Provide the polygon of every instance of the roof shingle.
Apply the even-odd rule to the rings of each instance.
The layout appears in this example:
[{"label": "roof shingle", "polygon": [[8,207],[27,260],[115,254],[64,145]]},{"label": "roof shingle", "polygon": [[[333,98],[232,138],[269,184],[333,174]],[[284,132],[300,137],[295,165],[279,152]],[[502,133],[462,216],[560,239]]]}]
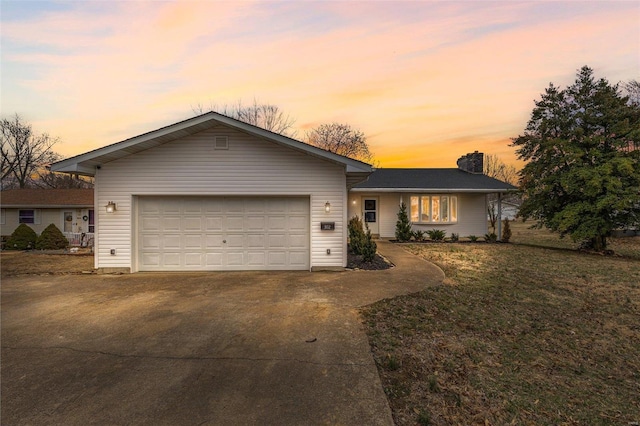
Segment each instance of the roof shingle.
[{"label": "roof shingle", "polygon": [[358,190],[377,189],[381,190],[413,191],[448,192],[504,192],[517,189],[509,184],[482,174],[474,174],[455,168],[406,168],[382,168],[374,171],[365,182],[355,185],[354,189]]},{"label": "roof shingle", "polygon": [[94,189],[17,189],[15,190],[4,190],[0,192],[0,204],[2,208],[17,207],[40,207],[44,208],[65,207],[92,207],[94,204]]}]

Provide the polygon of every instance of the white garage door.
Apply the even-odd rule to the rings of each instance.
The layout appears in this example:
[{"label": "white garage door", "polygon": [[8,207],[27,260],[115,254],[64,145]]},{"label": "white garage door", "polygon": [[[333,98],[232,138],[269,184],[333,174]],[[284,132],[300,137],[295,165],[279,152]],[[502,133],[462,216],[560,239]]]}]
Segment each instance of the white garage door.
[{"label": "white garage door", "polygon": [[269,197],[138,197],[138,270],[143,271],[250,270],[309,270],[309,198]]}]

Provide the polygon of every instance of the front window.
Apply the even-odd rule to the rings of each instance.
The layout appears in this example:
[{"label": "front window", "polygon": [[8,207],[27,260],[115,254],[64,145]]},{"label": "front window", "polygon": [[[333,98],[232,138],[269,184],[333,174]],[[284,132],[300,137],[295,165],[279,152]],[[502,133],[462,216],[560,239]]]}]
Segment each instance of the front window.
[{"label": "front window", "polygon": [[410,215],[412,223],[453,223],[457,222],[458,213],[457,210],[457,197],[448,195],[420,195],[418,196],[411,196],[410,201]]},{"label": "front window", "polygon": [[88,211],[88,232],[90,233],[94,233],[95,231],[95,219],[94,210],[92,209]]},{"label": "front window", "polygon": [[34,224],[35,222],[35,210],[31,209],[29,210],[19,210],[19,223],[22,224],[22,223],[27,224]]}]

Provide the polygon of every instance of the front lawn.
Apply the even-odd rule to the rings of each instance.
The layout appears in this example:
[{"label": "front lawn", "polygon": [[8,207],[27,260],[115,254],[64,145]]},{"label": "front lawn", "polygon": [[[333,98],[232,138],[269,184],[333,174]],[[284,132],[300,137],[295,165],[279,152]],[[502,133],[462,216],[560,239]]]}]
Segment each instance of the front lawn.
[{"label": "front lawn", "polygon": [[362,310],[372,349],[397,425],[504,424],[619,424],[626,425],[640,421],[640,237],[615,240],[609,247],[625,256],[603,256],[573,251],[570,243],[542,231],[532,231],[517,223],[512,241],[530,244],[425,244],[405,245],[406,249],[439,265],[447,273],[445,283],[419,293],[379,302]]}]

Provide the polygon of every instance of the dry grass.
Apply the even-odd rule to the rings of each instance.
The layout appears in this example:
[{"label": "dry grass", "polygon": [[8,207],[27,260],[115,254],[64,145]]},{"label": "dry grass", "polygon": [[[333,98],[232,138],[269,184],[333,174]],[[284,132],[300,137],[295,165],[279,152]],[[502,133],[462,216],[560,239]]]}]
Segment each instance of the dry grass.
[{"label": "dry grass", "polygon": [[558,241],[557,237],[517,225],[512,240],[534,245],[504,244],[437,244],[407,245],[406,249],[439,265],[448,276],[445,284],[416,294],[379,302],[362,311],[382,381],[398,425],[501,424],[624,424],[640,421],[640,237],[613,241],[611,249],[626,256],[602,256],[566,250],[569,241]]},{"label": "dry grass", "polygon": [[24,251],[2,251],[0,255],[0,269],[2,277],[20,275],[26,275],[33,274],[37,275],[60,274],[76,274],[84,272],[93,271],[94,265],[94,257],[90,254],[49,254],[38,251],[22,252]]}]

